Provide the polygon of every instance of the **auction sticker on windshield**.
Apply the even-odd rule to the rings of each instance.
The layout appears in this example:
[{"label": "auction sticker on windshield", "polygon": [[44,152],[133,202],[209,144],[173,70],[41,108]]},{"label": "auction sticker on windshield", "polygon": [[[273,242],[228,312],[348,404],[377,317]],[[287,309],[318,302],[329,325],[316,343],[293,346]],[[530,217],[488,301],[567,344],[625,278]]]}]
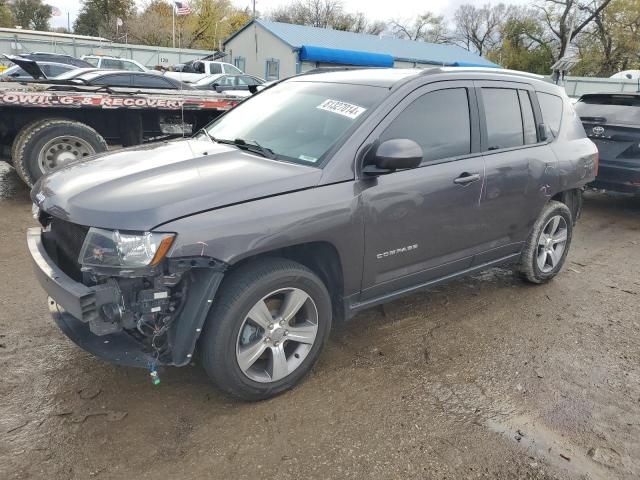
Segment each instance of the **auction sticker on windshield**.
[{"label": "auction sticker on windshield", "polygon": [[354,119],[363,113],[366,109],[362,107],[337,100],[327,99],[315,108],[335,113],[349,118]]}]

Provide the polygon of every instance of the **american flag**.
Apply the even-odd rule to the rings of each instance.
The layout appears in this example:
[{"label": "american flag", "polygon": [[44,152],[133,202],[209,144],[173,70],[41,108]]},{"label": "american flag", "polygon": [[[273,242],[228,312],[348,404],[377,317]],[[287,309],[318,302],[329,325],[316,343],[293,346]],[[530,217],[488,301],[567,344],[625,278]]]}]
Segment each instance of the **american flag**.
[{"label": "american flag", "polygon": [[176,10],[176,15],[181,16],[188,15],[192,13],[192,10],[188,2],[182,2],[174,1],[175,6]]}]

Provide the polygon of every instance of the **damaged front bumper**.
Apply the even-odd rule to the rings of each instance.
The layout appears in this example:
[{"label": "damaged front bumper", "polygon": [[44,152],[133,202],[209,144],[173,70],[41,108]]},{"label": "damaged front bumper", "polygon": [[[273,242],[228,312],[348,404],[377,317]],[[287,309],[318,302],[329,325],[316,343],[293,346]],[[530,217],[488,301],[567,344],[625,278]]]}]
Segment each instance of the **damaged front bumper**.
[{"label": "damaged front bumper", "polygon": [[[181,366],[189,363],[216,292],[223,277],[224,270],[218,262],[208,262],[213,266],[203,267],[203,262],[185,262],[197,266],[181,273],[189,275],[190,282],[187,297],[182,299],[184,305],[166,333],[166,343],[168,347],[161,355],[153,351],[136,330],[123,328],[119,325],[109,324],[110,320],[105,317],[102,307],[108,305],[122,305],[127,309],[116,277],[99,284],[87,286],[71,278],[55,263],[46,250],[42,240],[42,229],[30,228],[27,233],[27,243],[33,261],[35,274],[40,284],[49,296],[49,308],[54,320],[61,330],[78,346],[100,358],[119,365],[142,367],[147,367],[151,364]],[[175,260],[183,271],[184,260]]]}]

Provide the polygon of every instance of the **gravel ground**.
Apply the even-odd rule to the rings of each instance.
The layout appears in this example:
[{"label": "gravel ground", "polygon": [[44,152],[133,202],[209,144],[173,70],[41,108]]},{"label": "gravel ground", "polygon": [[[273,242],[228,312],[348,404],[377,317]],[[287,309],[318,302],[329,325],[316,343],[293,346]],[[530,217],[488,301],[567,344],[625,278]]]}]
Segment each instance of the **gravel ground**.
[{"label": "gravel ground", "polygon": [[565,269],[550,285],[527,286],[508,270],[497,269],[371,310],[335,330],[318,366],[300,387],[275,399],[255,404],[237,403],[217,393],[199,365],[161,371],[162,385],[153,387],[146,371],[109,366],[77,348],[58,331],[47,314],[45,294],[35,282],[25,244],[25,229],[33,224],[28,195],[11,168],[0,162],[0,275],[3,279],[0,300],[0,478],[42,479],[274,478],[459,479],[463,478],[522,479],[638,479],[640,470],[640,200],[588,194]]}]

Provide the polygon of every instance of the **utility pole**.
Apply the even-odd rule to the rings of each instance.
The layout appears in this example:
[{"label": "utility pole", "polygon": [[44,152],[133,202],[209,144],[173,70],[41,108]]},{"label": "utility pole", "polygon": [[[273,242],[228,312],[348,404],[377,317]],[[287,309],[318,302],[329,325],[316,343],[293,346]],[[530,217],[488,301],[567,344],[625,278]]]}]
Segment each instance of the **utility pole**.
[{"label": "utility pole", "polygon": [[174,2],[172,2],[172,45],[174,49],[175,47],[175,14],[176,6]]},{"label": "utility pole", "polygon": [[252,15],[254,20],[256,17],[256,0],[253,0],[253,15]]}]

